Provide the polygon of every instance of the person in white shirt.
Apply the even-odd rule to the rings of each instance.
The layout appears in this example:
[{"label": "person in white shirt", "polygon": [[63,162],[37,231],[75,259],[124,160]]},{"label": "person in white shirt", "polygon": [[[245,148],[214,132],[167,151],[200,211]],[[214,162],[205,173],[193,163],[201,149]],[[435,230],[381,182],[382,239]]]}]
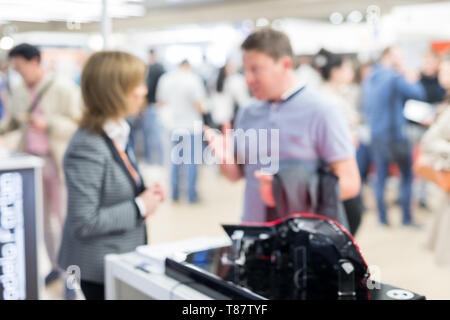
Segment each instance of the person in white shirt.
[{"label": "person in white shirt", "polygon": [[229,60],[219,71],[216,87],[216,91],[210,98],[212,118],[215,123],[222,125],[233,121],[239,109],[247,106],[252,103],[252,99],[250,95],[248,87],[245,81],[245,77],[237,71],[236,67]]},{"label": "person in white shirt", "polygon": [[218,71],[216,67],[210,62],[206,56],[207,55],[203,55],[201,64],[196,67],[194,71],[201,79],[206,91],[208,94],[213,91],[213,87],[214,87],[217,76]]},{"label": "person in white shirt", "polygon": [[[328,98],[340,112],[344,117],[350,129],[352,136],[353,142],[356,148],[358,147],[358,141],[357,130],[360,123],[360,118],[357,109],[358,90],[353,83],[355,73],[353,67],[352,61],[341,55],[330,52],[322,48],[315,59],[322,62],[319,66],[319,70],[322,76],[323,80],[320,90],[321,94]],[[363,207],[361,198],[358,194],[357,196],[343,201],[349,224],[351,234],[355,235],[361,222]]]},{"label": "person in white shirt", "polygon": [[[170,116],[170,121],[168,125],[171,132],[171,139],[173,146],[170,157],[171,165],[171,175],[172,201],[179,201],[179,181],[181,164],[187,165],[188,192],[188,199],[190,203],[196,203],[198,199],[196,187],[197,177],[197,163],[195,153],[201,157],[202,145],[201,139],[202,129],[202,115],[204,112],[204,102],[206,94],[201,78],[193,72],[188,61],[184,60],[174,72],[167,73],[162,76],[158,85],[156,97],[159,105],[168,109]],[[183,158],[182,162],[178,161],[181,156]],[[180,153],[175,152],[181,147]],[[185,151],[190,154],[184,154]]]},{"label": "person in white shirt", "polygon": [[310,58],[305,56],[301,56],[297,58],[299,64],[295,72],[296,76],[302,83],[315,90],[319,90],[322,84],[322,80],[321,76],[317,70],[312,66],[312,62]]}]

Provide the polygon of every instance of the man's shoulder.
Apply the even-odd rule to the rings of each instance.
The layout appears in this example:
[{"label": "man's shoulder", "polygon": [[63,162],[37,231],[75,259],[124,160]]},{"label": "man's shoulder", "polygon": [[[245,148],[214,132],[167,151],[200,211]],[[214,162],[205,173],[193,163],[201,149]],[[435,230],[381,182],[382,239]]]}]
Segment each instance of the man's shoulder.
[{"label": "man's shoulder", "polygon": [[374,68],[375,69],[371,72],[370,77],[371,79],[378,78],[384,78],[382,79],[391,78],[395,78],[402,77],[401,73],[399,73],[396,69],[392,68],[384,67],[378,66],[380,67]]},{"label": "man's shoulder", "polygon": [[21,79],[20,81],[16,81],[10,84],[11,88],[11,93],[14,97],[14,95],[26,93],[28,90],[26,85],[24,81]]},{"label": "man's shoulder", "polygon": [[188,72],[187,71],[184,75],[188,78],[194,79],[200,81],[202,80],[202,77],[198,74],[192,71]]},{"label": "man's shoulder", "polygon": [[168,82],[170,81],[174,81],[180,78],[178,77],[180,76],[178,70],[170,70],[172,71],[165,72],[165,73],[161,75],[160,81],[164,81]]},{"label": "man's shoulder", "polygon": [[11,84],[10,97],[10,103],[7,104],[8,110],[13,114],[22,112],[27,109],[31,101],[29,95],[29,90],[23,80]]},{"label": "man's shoulder", "polygon": [[304,111],[308,111],[316,113],[327,113],[330,109],[334,109],[334,104],[331,99],[328,98],[322,94],[320,92],[318,89],[312,88],[305,86],[302,90],[293,97],[288,102],[295,107],[297,107],[304,112]]},{"label": "man's shoulder", "polygon": [[184,81],[191,86],[191,90],[194,90],[195,92],[199,92],[204,90],[204,84],[202,79],[201,76],[194,72],[190,72],[185,75]]},{"label": "man's shoulder", "polygon": [[159,81],[167,81],[168,78],[169,80],[172,76],[173,71],[169,71],[164,73],[160,76]]},{"label": "man's shoulder", "polygon": [[242,117],[250,117],[259,115],[267,110],[267,102],[254,99],[248,104],[248,106],[240,108],[239,111],[239,115],[240,113]]},{"label": "man's shoulder", "polygon": [[323,96],[318,89],[313,88],[309,86],[306,85],[297,92],[290,100],[298,102],[308,103],[312,101],[316,101],[321,100]]},{"label": "man's shoulder", "polygon": [[291,114],[293,110],[297,110],[299,112],[294,112],[292,116],[299,120],[302,119],[319,126],[320,128],[324,123],[327,127],[329,123],[335,123],[337,127],[341,124],[346,122],[342,110],[336,103],[336,102],[316,89],[306,89],[306,87],[302,95],[298,95],[292,102],[291,108],[287,109]]},{"label": "man's shoulder", "polygon": [[[290,113],[293,108],[297,109],[303,113],[307,111],[315,112],[320,113],[325,113],[331,108],[333,104],[330,100],[325,98],[315,89],[304,87],[303,89],[292,97],[286,102],[291,108],[287,108]],[[249,106],[240,110],[241,118],[249,118],[261,116],[266,114],[269,110],[267,101],[261,101],[255,99]]]},{"label": "man's shoulder", "polygon": [[171,86],[171,82],[175,81],[176,80],[176,76],[174,73],[174,71],[170,71],[162,74],[161,75],[159,78],[158,83],[157,90],[159,90],[159,88],[164,88],[168,86]]}]

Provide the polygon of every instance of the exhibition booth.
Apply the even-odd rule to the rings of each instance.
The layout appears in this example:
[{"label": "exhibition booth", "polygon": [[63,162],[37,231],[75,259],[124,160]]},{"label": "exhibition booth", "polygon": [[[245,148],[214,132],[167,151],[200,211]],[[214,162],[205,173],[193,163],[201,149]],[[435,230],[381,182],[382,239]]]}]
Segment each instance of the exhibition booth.
[{"label": "exhibition booth", "polygon": [[[72,80],[79,86],[84,63],[92,53],[106,49],[128,51],[147,63],[149,49],[156,50],[157,58],[168,72],[175,70],[182,60],[188,60],[195,71],[216,80],[220,68],[231,61],[238,71],[242,65],[241,42],[256,28],[269,26],[289,35],[296,58],[313,57],[323,48],[350,57],[361,66],[374,62],[384,48],[396,42],[407,53],[405,64],[418,71],[425,53],[431,49],[441,54],[450,50],[450,2],[436,1],[396,1],[392,4],[376,0],[373,5],[350,0],[346,5],[335,2],[308,5],[311,1],[302,1],[301,6],[293,8],[294,1],[232,1],[115,1],[92,1],[72,1],[65,10],[67,17],[57,12],[57,4],[49,0],[45,7],[55,6],[53,10],[43,10],[40,17],[35,4],[22,0],[15,3],[0,0],[0,49],[6,52],[18,44],[28,42],[41,48],[43,69]],[[424,300],[429,296],[412,286],[416,276],[407,275],[408,281],[398,284],[391,283],[395,276],[380,279],[366,262],[365,251],[343,226],[334,220],[310,213],[294,212],[284,218],[264,224],[240,224],[238,213],[244,188],[239,184],[226,191],[238,197],[228,199],[220,194],[211,196],[211,207],[204,209],[200,205],[183,211],[178,203],[169,203],[164,208],[167,217],[149,219],[151,242],[130,252],[105,255],[105,299],[112,300]],[[80,275],[76,267],[62,270],[59,287],[47,289],[45,283],[49,262],[44,249],[42,172],[43,160],[31,155],[4,151],[0,143],[0,300],[41,300],[61,297],[61,287],[75,291],[79,300],[83,298],[79,285]],[[239,203],[239,208],[231,206],[230,219],[220,223],[210,217],[222,204]],[[405,117],[414,120],[418,112],[426,113],[421,105],[413,102],[406,109]],[[209,182],[207,189],[222,178],[215,167],[201,177]],[[375,242],[364,239],[363,243],[372,245],[368,264],[383,254]],[[5,73],[11,86],[22,80],[11,68]],[[386,274],[400,272],[390,255]],[[157,110],[164,127],[167,116],[166,110]],[[180,224],[178,233],[167,226],[174,221]],[[197,225],[194,237],[189,231],[191,221]],[[402,233],[402,242],[411,235]],[[385,238],[394,242],[401,237]],[[172,209],[179,216],[169,215]],[[180,218],[180,211],[188,214]]]}]

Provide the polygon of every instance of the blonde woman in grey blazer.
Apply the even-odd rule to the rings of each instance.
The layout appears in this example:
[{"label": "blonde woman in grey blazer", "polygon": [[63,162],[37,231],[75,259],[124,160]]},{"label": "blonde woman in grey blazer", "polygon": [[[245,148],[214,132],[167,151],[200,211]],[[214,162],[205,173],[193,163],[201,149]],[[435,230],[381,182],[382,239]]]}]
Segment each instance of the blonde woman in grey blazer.
[{"label": "blonde woman in grey blazer", "polygon": [[96,53],[91,56],[83,69],[81,86],[85,110],[79,129],[74,135],[65,154],[64,161],[64,170],[68,193],[68,209],[59,256],[60,267],[64,269],[74,266],[80,269],[81,287],[86,299],[104,299],[104,256],[111,253],[123,253],[132,251],[138,246],[146,243],[146,226],[145,219],[154,212],[165,196],[158,185],[145,187],[135,161],[134,154],[128,143],[130,128],[124,118],[129,115],[137,115],[143,103],[147,92],[144,82],[145,66],[140,59],[127,53],[110,51]]}]

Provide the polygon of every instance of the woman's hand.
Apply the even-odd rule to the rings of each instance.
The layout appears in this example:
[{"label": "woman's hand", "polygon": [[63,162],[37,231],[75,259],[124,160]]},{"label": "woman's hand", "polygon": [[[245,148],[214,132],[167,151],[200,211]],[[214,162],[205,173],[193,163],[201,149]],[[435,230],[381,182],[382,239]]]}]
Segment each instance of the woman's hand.
[{"label": "woman's hand", "polygon": [[161,202],[165,200],[166,196],[164,191],[159,184],[155,184],[144,191],[138,196],[143,202],[145,206],[146,210],[146,218],[147,218],[155,212],[159,206]]},{"label": "woman's hand", "polygon": [[164,190],[159,183],[155,183],[152,187],[154,191],[154,193],[160,196],[160,202],[164,202],[166,198],[166,194]]}]

